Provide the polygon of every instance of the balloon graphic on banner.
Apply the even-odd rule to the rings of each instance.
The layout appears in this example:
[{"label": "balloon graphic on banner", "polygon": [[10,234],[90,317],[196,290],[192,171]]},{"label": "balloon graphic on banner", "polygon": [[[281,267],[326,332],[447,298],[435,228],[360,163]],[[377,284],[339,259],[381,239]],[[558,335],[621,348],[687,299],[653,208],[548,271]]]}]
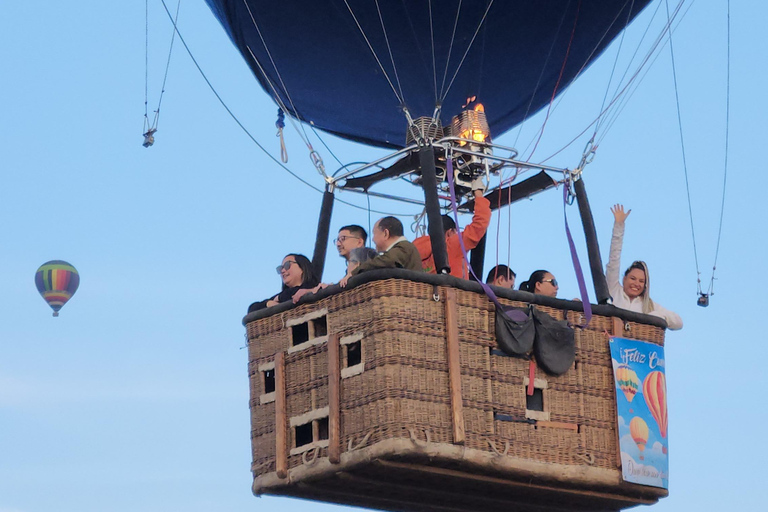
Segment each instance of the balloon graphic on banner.
[{"label": "balloon graphic on banner", "polygon": [[43,298],[53,310],[53,317],[59,316],[59,311],[69,300],[74,294],[78,288],[80,279],[79,274],[75,267],[65,261],[57,260],[52,260],[41,265],[38,269],[35,276],[35,281],[37,289]]},{"label": "balloon graphic on banner", "polygon": [[646,376],[643,385],[643,392],[646,403],[659,428],[661,437],[666,438],[668,422],[667,413],[666,383],[664,374],[658,371],[653,371]]},{"label": "balloon graphic on banner", "polygon": [[641,453],[640,460],[644,459],[642,452],[644,451],[649,435],[649,430],[646,422],[641,417],[634,417],[630,422],[630,434],[632,438],[637,445]]},{"label": "balloon graphic on banner", "polygon": [[635,371],[631,369],[628,365],[622,364],[616,369],[616,377],[619,387],[626,397],[627,401],[631,403],[639,388],[640,382],[638,377]]}]

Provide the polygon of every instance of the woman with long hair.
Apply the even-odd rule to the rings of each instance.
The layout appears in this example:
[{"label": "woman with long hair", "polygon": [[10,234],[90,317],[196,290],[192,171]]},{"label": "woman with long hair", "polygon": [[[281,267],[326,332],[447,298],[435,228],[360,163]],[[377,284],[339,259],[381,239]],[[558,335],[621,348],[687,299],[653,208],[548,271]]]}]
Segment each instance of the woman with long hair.
[{"label": "woman with long hair", "polygon": [[277,295],[269,299],[254,303],[249,306],[248,313],[262,309],[273,306],[282,302],[290,301],[295,293],[300,289],[306,288],[311,289],[318,285],[318,280],[314,273],[310,260],[304,255],[291,253],[285,256],[281,265],[277,267],[277,273],[281,276],[282,284],[282,291]]},{"label": "woman with long hair", "polygon": [[624,309],[656,316],[664,319],[671,330],[681,329],[683,325],[682,319],[678,314],[666,309],[651,299],[649,294],[650,280],[647,265],[642,261],[634,261],[627,269],[621,282],[619,282],[620,263],[623,241],[625,222],[631,210],[624,211],[623,205],[617,204],[610,208],[614,216],[614,223],[608,263],[606,267],[606,280],[615,306]]}]

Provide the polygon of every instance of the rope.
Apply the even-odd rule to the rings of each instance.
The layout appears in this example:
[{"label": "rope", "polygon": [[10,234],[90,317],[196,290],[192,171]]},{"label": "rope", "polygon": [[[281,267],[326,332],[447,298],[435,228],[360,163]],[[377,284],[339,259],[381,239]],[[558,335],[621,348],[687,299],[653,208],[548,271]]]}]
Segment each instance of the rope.
[{"label": "rope", "polygon": [[144,104],[145,108],[144,119],[144,132],[148,132],[149,127],[148,110],[148,70],[149,66],[148,62],[149,44],[149,0],[145,0],[145,99]]},{"label": "rope", "polygon": [[[300,122],[298,124],[289,116],[291,124],[297,132],[308,148],[310,153],[310,159],[315,167],[324,179],[327,178],[323,161],[321,156],[314,150],[304,127],[300,114],[293,101],[287,87],[267,45],[265,40],[251,9],[246,0],[242,0],[248,12],[253,25],[265,50],[280,83],[282,90],[291,106],[290,111],[286,106],[272,82],[268,77],[263,67],[250,48],[247,48],[251,56],[258,66],[265,79],[269,84],[274,94],[274,99],[283,110],[292,112]],[[315,134],[321,142],[325,145],[317,132]]]},{"label": "rope", "polygon": [[529,100],[523,120],[520,125],[514,142],[511,146],[516,147],[524,125],[528,118],[533,101],[540,84],[558,38],[570,4],[570,0],[569,3],[563,10],[563,14],[561,18],[557,29],[553,37],[552,43],[546,58],[542,66],[540,73],[533,91]]},{"label": "rope", "polygon": [[429,0],[428,4],[429,10],[430,30],[431,42],[431,46],[433,77],[434,90],[435,100],[437,102],[438,95],[437,90],[436,62],[435,52],[434,35],[433,19],[432,10],[432,2],[433,1]]},{"label": "rope", "polygon": [[[575,142],[591,128],[618,100],[624,96],[631,86],[635,85],[634,91],[642,80],[635,82],[643,69],[645,69],[644,79],[651,66],[646,67],[651,60],[652,65],[661,53],[655,53],[667,32],[671,32],[671,21],[668,21],[635,72],[627,83],[614,97],[605,109],[577,135],[557,151],[541,161],[543,163],[550,160],[566,149]],[[685,0],[681,0],[677,8],[673,14],[672,19],[674,20]],[[604,135],[598,139],[598,144],[594,145],[596,150]],[[625,102],[621,108],[626,105]],[[652,62],[651,57],[654,57]]]},{"label": "rope", "polygon": [[[697,289],[699,294],[701,294],[701,274],[698,259],[698,253],[695,236],[694,224],[688,174],[686,154],[684,143],[682,120],[680,105],[673,44],[672,35],[670,31],[669,36],[670,53],[671,57],[673,79],[675,94],[677,115],[680,139],[684,174],[689,215],[690,221],[695,263],[697,276]],[[669,21],[669,11],[668,0],[664,0],[668,19]]]},{"label": "rope", "polygon": [[494,2],[494,0],[490,0],[490,1],[475,31],[470,41],[464,54],[461,59],[451,80],[440,100],[440,103],[442,103],[446,97],[452,86],[476,38],[479,32],[482,27],[490,9]]},{"label": "rope", "polygon": [[[302,463],[305,465],[310,466],[314,465],[317,461],[320,450],[320,446],[317,446],[312,449],[306,451],[302,453]],[[310,461],[308,455],[311,451],[314,455]]]},{"label": "rope", "polygon": [[[610,115],[611,119],[607,122],[607,126],[603,131],[598,140],[597,144],[599,145],[616,122],[631,98],[637,90],[658,58],[661,54],[661,52],[656,53],[651,60],[651,56],[661,44],[663,40],[663,35],[667,30],[674,31],[671,23],[667,23],[663,29],[661,34],[653,44],[651,51],[647,54],[646,59],[638,68],[637,72],[633,76],[631,80],[633,83],[628,85],[631,89],[624,87],[628,92],[623,89],[614,96],[618,97],[621,93],[622,98],[617,104]],[[681,0],[672,15],[673,22],[679,16],[679,12],[685,0]],[[691,3],[684,13],[680,17],[679,24],[685,16],[692,5]],[[645,67],[642,77],[636,79],[643,67]],[[655,17],[662,4],[659,3],[653,17]],[[634,60],[637,50],[631,59]],[[645,32],[642,38],[645,39]],[[645,63],[650,60],[650,64]],[[650,24],[646,31],[650,28]]]},{"label": "rope", "polygon": [[172,21],[174,28],[170,43],[166,66],[157,108],[154,112],[153,122],[149,123],[148,112],[148,70],[149,66],[148,59],[149,35],[149,15],[148,0],[145,3],[145,13],[146,17],[145,24],[145,94],[144,133],[144,147],[149,147],[153,145],[154,141],[154,134],[157,130],[161,105],[164,94],[167,81],[175,38],[177,32],[175,28],[177,25],[180,9],[181,0],[178,0],[176,12]]},{"label": "rope", "polygon": [[510,449],[510,444],[508,440],[505,440],[505,448],[503,452],[499,451],[497,447],[495,442],[490,439],[486,439],[490,447],[495,454],[499,456],[506,456],[508,453]]},{"label": "rope", "polygon": [[[632,9],[634,5],[634,0],[633,0],[627,12],[627,16],[616,53],[616,54],[604,95],[600,109],[601,113],[605,106],[610,88],[616,69],[623,44],[626,34],[626,29],[630,20]],[[600,126],[600,122],[599,121],[595,126],[595,135]]]},{"label": "rope", "polygon": [[276,135],[280,140],[280,144],[281,160],[284,164],[288,162],[288,157],[287,150],[285,144],[283,130],[284,132],[285,123],[284,119],[285,115],[282,108],[278,108],[277,120],[275,124],[278,131]]},{"label": "rope", "polygon": [[[264,48],[281,85],[283,92],[291,105],[291,110],[298,119],[299,113],[295,106],[274,60],[258,25],[247,1],[242,0],[248,12],[253,25],[257,32]],[[267,81],[275,94],[276,99],[284,110],[288,111],[281,99],[278,98],[278,95],[273,84],[272,84],[260,63],[248,47],[249,52],[258,65],[263,75]],[[311,147],[308,141],[308,138],[304,129],[303,125],[299,124],[301,131],[300,136],[305,143]],[[291,119],[291,122],[295,129],[299,131]]]},{"label": "rope", "polygon": [[380,7],[378,0],[375,1],[379,18],[390,59],[397,84],[398,88],[400,92],[401,101],[404,105],[404,96],[398,74],[391,48],[386,29],[383,19]]},{"label": "rope", "polygon": [[[319,193],[323,194],[324,190],[317,187],[306,181],[266,150],[242,123],[227,105],[217,91],[204,72],[178,29],[177,25],[174,22],[174,28],[185,49],[204,80],[222,106],[234,121],[255,145],[269,158],[290,175],[305,185]],[[366,208],[338,198],[334,199],[339,202],[360,210],[366,211]],[[165,0],[160,0],[169,18],[173,21],[171,14],[167,7]],[[394,213],[372,210],[371,211],[385,215],[406,215]]]},{"label": "rope", "polygon": [[348,444],[348,452],[350,452],[361,448],[366,445],[368,441],[373,433],[373,429],[367,433],[359,443],[354,444],[354,436],[350,437]]},{"label": "rope", "polygon": [[403,98],[399,95],[386,71],[383,66],[378,56],[361,26],[350,5],[349,4],[348,0],[343,0],[360,32],[368,46],[373,56],[396,97],[402,106],[404,103]]},{"label": "rope", "polygon": [[710,282],[707,295],[712,295],[716,268],[721,239],[726,193],[727,176],[728,168],[730,109],[730,66],[731,50],[730,46],[731,42],[730,5],[730,0],[727,0],[727,55],[726,60],[727,64],[726,81],[726,120],[725,143],[724,169],[723,178],[723,186],[719,224],[715,255],[712,272],[712,276]]},{"label": "rope", "polygon": [[531,152],[528,157],[528,161],[533,156],[542,137],[551,112],[552,106],[560,84],[570,52],[575,33],[580,10],[581,0],[579,0],[576,10],[572,32],[568,44],[562,66],[550,100],[545,118],[535,144]]},{"label": "rope", "polygon": [[446,63],[441,86],[440,98],[444,97],[443,92],[445,86],[445,82],[447,77],[450,60],[455,39],[456,31],[460,14],[462,0],[459,0],[457,8],[456,16],[450,42],[449,49],[446,60]]}]

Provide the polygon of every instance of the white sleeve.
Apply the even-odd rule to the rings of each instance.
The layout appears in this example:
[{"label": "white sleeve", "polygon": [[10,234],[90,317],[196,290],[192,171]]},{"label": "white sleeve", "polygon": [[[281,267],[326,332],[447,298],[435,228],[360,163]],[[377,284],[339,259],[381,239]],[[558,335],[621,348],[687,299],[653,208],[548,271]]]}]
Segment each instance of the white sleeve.
[{"label": "white sleeve", "polygon": [[650,314],[650,315],[662,318],[666,321],[669,329],[672,330],[678,330],[683,328],[683,322],[681,318],[678,314],[663,307],[654,301],[653,303],[654,309]]},{"label": "white sleeve", "polygon": [[[606,267],[606,280],[610,291],[612,295],[616,295],[618,289],[622,288],[619,280],[620,270],[620,261],[623,243],[624,227],[623,223],[620,224],[615,222],[613,228],[608,263]],[[614,301],[618,298],[614,296]]]}]

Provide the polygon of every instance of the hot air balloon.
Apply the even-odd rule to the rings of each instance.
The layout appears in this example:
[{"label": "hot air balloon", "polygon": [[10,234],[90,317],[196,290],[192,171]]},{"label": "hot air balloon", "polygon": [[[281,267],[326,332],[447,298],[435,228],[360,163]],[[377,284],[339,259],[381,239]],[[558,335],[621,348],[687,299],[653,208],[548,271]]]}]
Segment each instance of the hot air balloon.
[{"label": "hot air balloon", "polygon": [[640,384],[638,377],[635,371],[631,369],[628,365],[622,364],[616,369],[616,378],[620,388],[626,397],[627,401],[631,403],[636,394]]},{"label": "hot air balloon", "polygon": [[43,298],[53,310],[53,317],[59,316],[59,311],[70,299],[78,289],[80,279],[78,271],[69,262],[58,260],[53,260],[45,263],[39,267],[35,275],[35,281],[37,289]]},{"label": "hot air balloon", "polygon": [[394,148],[403,146],[407,111],[410,117],[431,116],[439,105],[443,126],[448,126],[470,96],[477,95],[485,106],[491,131],[498,136],[550,102],[553,92],[561,93],[611,42],[651,0],[638,0],[630,3],[610,1],[571,2],[504,2],[484,0],[444,0],[429,6],[426,1],[388,2],[379,6],[375,2],[340,0],[287,0],[268,4],[254,0],[205,0],[268,94],[287,107],[286,112],[330,133],[371,145]]},{"label": "hot air balloon", "polygon": [[634,417],[630,422],[630,434],[634,441],[637,445],[641,453],[640,460],[644,459],[642,454],[648,441],[649,431],[647,424],[641,417]]},{"label": "hot air balloon", "polygon": [[[365,276],[374,291],[367,298],[347,303],[330,299],[357,293],[356,275],[345,290],[326,289],[300,301],[301,316],[291,309],[281,327],[262,328],[277,310],[253,311],[246,319],[251,375],[254,494],[277,494],[387,510],[448,509],[474,511],[518,508],[521,500],[549,505],[583,498],[583,493],[568,494],[560,468],[537,456],[548,451],[538,435],[577,436],[580,429],[549,419],[549,413],[525,401],[514,405],[511,391],[494,399],[504,403],[503,411],[484,407],[482,428],[464,420],[463,404],[476,403],[463,396],[460,335],[452,336],[457,292],[474,296],[478,291],[455,290],[441,275],[449,272],[440,208],[469,212],[474,208],[473,179],[514,170],[514,177],[489,190],[485,196],[495,210],[559,184],[578,199],[599,304],[611,299],[603,274],[596,236],[579,163],[578,172],[517,159],[518,151],[495,144],[492,140],[551,103],[651,1],[608,2],[458,0],[391,2],[356,0],[288,0],[268,3],[251,0],[205,0],[267,94],[286,115],[312,127],[360,143],[395,150],[376,161],[328,172],[309,150],[325,185],[312,263],[317,276],[322,276],[335,192],[350,191],[423,206],[431,240],[436,276],[398,269]],[[370,332],[371,297],[381,297],[380,283],[390,278],[405,287],[416,286],[414,279],[429,279],[429,299],[446,304],[443,317],[448,348],[439,367],[447,370],[443,399],[425,404],[392,393],[392,379],[382,380],[377,357],[372,340]],[[327,364],[312,362],[324,390],[304,389],[312,398],[303,402],[287,391],[296,385],[299,365],[322,353]],[[551,481],[537,496],[519,496],[512,486],[503,498],[495,482],[477,483],[484,472],[511,482]],[[410,307],[411,292],[399,287],[389,302],[398,307],[386,313],[393,325],[418,308]],[[580,503],[582,507],[616,509],[662,496],[655,488],[609,503]],[[379,183],[393,179],[401,186],[415,185],[423,190],[423,200],[372,191]],[[535,366],[519,361],[503,361],[505,382],[517,381],[522,364],[535,384]],[[433,361],[419,363],[425,354],[422,335],[411,344],[418,353],[398,356],[415,368],[433,369]],[[398,339],[419,329],[425,318],[417,315],[399,333],[387,327],[380,339]],[[345,400],[366,388],[378,393],[357,402],[368,408],[359,414]],[[625,395],[630,402],[640,385],[632,370],[623,377]],[[591,448],[584,453],[566,453],[562,468],[579,460],[594,464]],[[484,246],[473,249],[471,266],[481,276]],[[636,439],[643,450],[648,436],[648,426],[640,418]],[[635,313],[597,307],[599,314],[622,317]],[[603,491],[618,479],[612,475],[593,486]],[[609,406],[611,380],[598,403]],[[530,420],[547,426],[532,437]],[[483,346],[477,353],[493,359],[500,357]],[[393,414],[381,431],[384,407]],[[600,435],[612,440],[616,430],[605,428]],[[519,173],[539,173],[513,184]],[[577,309],[591,307],[586,292]],[[488,309],[476,324],[488,326]],[[486,374],[488,388],[499,374]],[[390,461],[390,445],[401,451]],[[529,439],[531,444],[519,449],[519,439]],[[440,454],[426,453],[438,444]],[[446,418],[444,426],[437,426],[437,417]],[[477,458],[467,466],[471,450]],[[448,294],[437,294],[439,284]]]},{"label": "hot air balloon", "polygon": [[659,428],[661,437],[666,438],[668,422],[667,411],[666,384],[664,372],[654,371],[647,375],[643,383],[643,392],[646,403]]}]

